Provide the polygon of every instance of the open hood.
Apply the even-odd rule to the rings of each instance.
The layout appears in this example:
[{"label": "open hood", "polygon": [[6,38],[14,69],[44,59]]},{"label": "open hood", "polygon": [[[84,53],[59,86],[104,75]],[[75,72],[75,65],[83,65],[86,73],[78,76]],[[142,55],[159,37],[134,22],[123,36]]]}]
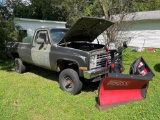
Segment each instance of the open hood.
[{"label": "open hood", "polygon": [[79,19],[69,30],[63,38],[59,43],[59,44],[67,42],[80,41],[82,41],[93,42],[95,38],[96,38],[104,31],[112,25],[115,23],[109,21],[102,18],[88,17],[83,17]]}]

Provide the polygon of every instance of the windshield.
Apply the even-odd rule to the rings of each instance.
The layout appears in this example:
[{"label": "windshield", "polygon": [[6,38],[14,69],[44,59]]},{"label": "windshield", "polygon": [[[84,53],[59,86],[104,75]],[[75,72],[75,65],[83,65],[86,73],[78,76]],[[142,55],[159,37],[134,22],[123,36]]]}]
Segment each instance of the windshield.
[{"label": "windshield", "polygon": [[56,44],[60,42],[64,36],[68,31],[68,29],[51,29],[50,32],[53,43],[54,44]]}]

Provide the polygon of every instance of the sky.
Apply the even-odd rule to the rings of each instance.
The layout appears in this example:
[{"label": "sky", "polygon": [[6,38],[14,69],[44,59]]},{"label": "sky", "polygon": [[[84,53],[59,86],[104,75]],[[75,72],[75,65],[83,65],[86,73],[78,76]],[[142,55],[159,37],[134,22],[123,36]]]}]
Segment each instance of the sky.
[{"label": "sky", "polygon": [[[31,0],[20,0],[23,2],[27,2],[27,5],[31,4],[30,1]],[[0,0],[0,3],[4,3],[6,1],[4,0]]]}]

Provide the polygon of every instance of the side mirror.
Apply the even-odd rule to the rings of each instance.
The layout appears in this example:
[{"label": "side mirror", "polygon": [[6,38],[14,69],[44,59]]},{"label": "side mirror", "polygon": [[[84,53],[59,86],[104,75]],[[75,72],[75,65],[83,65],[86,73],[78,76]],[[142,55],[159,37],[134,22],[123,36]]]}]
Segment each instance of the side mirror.
[{"label": "side mirror", "polygon": [[125,48],[129,47],[127,45],[127,41],[124,41],[123,43],[123,47]]},{"label": "side mirror", "polygon": [[43,44],[44,43],[44,39],[38,38],[37,40],[37,44]]}]

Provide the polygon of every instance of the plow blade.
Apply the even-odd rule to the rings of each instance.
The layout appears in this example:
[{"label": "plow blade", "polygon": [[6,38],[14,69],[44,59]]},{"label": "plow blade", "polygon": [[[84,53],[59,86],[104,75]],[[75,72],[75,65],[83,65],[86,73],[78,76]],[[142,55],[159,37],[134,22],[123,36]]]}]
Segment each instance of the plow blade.
[{"label": "plow blade", "polygon": [[[152,78],[155,75],[147,65],[144,60],[140,58],[140,59],[141,60],[137,59],[132,66],[135,66],[135,63],[137,64],[136,67],[140,65],[139,64],[140,61],[141,62],[145,63],[146,67],[142,66],[148,71],[145,76],[141,75],[137,75],[131,74],[130,75],[118,73],[108,73],[107,77],[101,81],[100,86],[99,84],[98,98],[98,102],[96,106],[99,110],[103,110],[105,109],[115,107],[113,106],[118,105],[126,103],[133,101],[141,100],[145,98],[148,88],[149,82]],[[139,62],[136,62],[138,60]]]}]

